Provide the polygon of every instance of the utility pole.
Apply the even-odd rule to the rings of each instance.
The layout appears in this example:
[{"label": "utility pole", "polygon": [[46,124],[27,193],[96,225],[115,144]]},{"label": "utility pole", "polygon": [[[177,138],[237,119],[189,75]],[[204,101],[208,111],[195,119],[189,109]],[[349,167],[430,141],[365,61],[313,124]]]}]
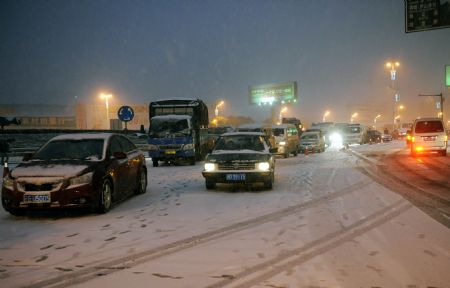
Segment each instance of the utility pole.
[{"label": "utility pole", "polygon": [[439,94],[420,94],[417,96],[428,97],[430,96],[435,97],[440,97],[440,116],[443,120],[444,116],[443,111],[443,103],[444,99],[443,98],[443,94],[441,93]]}]

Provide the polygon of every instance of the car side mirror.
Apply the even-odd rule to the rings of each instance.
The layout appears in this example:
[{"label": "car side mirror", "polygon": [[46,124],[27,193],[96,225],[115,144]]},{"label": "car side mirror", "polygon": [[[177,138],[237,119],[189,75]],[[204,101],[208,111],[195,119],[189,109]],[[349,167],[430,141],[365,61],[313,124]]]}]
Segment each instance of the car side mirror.
[{"label": "car side mirror", "polygon": [[273,154],[278,152],[278,147],[272,147],[274,148],[270,148],[269,151],[269,152]]},{"label": "car side mirror", "polygon": [[27,161],[31,160],[31,159],[33,155],[33,153],[29,152],[28,152],[24,154],[22,160],[23,161]]},{"label": "car side mirror", "polygon": [[127,158],[127,154],[121,151],[116,151],[118,152],[114,152],[113,155],[116,159],[125,159]]}]

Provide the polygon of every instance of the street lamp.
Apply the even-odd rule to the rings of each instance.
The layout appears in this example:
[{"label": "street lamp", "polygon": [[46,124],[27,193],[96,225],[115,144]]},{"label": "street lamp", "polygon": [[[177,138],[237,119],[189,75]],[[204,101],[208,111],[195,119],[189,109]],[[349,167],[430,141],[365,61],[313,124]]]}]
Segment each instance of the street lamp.
[{"label": "street lamp", "polygon": [[322,122],[326,122],[326,117],[329,116],[330,112],[328,109],[324,114],[323,117],[322,121],[323,120]]},{"label": "street lamp", "polygon": [[219,109],[224,103],[224,101],[221,101],[220,103],[216,105],[215,110],[215,116],[217,117],[219,114]]},{"label": "street lamp", "polygon": [[400,66],[400,63],[397,61],[393,62],[388,62],[386,63],[386,67],[389,68],[391,81],[391,88],[394,92],[393,111],[393,119],[394,117],[393,129],[395,129],[396,123],[396,118],[395,120],[396,112],[396,101],[397,103],[400,99],[399,98],[398,89],[395,84],[397,76],[397,72],[395,68]]},{"label": "street lamp", "polygon": [[282,114],[287,111],[287,107],[283,107],[280,111],[279,116],[279,122],[281,125],[282,121]]},{"label": "street lamp", "polygon": [[378,114],[374,119],[374,127],[376,130],[376,123],[377,119],[381,117],[381,114]]},{"label": "street lamp", "polygon": [[351,117],[350,122],[353,123],[354,117],[355,119],[358,115],[358,113],[356,112],[354,113],[353,113]]},{"label": "street lamp", "polygon": [[109,104],[108,99],[111,98],[112,98],[112,94],[106,94],[102,93],[100,96],[100,98],[105,100],[106,114],[106,128],[109,129]]}]

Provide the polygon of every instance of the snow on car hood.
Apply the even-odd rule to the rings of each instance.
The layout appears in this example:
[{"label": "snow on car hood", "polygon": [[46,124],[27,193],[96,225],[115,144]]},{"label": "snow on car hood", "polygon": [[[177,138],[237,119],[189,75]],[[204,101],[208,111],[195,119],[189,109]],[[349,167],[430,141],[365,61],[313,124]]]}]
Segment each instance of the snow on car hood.
[{"label": "snow on car hood", "polygon": [[265,161],[270,158],[270,154],[266,152],[263,152],[251,150],[238,150],[234,151],[226,150],[216,150],[207,156],[206,160],[211,161],[230,161],[234,160],[255,161]]},{"label": "snow on car hood", "polygon": [[89,167],[87,165],[77,164],[63,164],[41,163],[38,162],[34,163],[25,163],[15,168],[11,173],[12,177],[16,178],[21,177],[49,177],[54,176],[67,178],[79,175],[83,171]]}]

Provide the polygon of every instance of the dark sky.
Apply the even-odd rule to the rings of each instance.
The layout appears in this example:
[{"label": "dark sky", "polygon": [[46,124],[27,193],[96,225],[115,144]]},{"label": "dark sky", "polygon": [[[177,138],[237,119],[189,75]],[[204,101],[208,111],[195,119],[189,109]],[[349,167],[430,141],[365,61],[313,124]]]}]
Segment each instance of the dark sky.
[{"label": "dark sky", "polygon": [[196,1],[185,0],[137,1],[64,0],[46,1],[1,0],[0,5],[0,104],[53,104],[72,103],[76,101],[97,102],[100,91],[108,91],[114,94],[114,100],[125,104],[146,103],[161,98],[184,97],[198,97],[210,103],[223,99],[225,104],[223,113],[227,115],[250,115],[257,120],[267,118],[271,111],[267,108],[250,107],[247,95],[248,86],[267,83],[297,81],[299,86],[299,100],[297,106],[289,108],[288,116],[318,120],[326,109],[331,109],[330,120],[345,122],[350,104],[372,107],[392,104],[388,70],[383,66],[387,60],[394,59],[400,62],[398,83],[402,101],[411,113],[424,114],[417,93],[439,93],[450,94],[443,84],[444,64],[450,64],[450,29],[405,34],[404,0],[360,0],[232,1],[218,0]]}]

